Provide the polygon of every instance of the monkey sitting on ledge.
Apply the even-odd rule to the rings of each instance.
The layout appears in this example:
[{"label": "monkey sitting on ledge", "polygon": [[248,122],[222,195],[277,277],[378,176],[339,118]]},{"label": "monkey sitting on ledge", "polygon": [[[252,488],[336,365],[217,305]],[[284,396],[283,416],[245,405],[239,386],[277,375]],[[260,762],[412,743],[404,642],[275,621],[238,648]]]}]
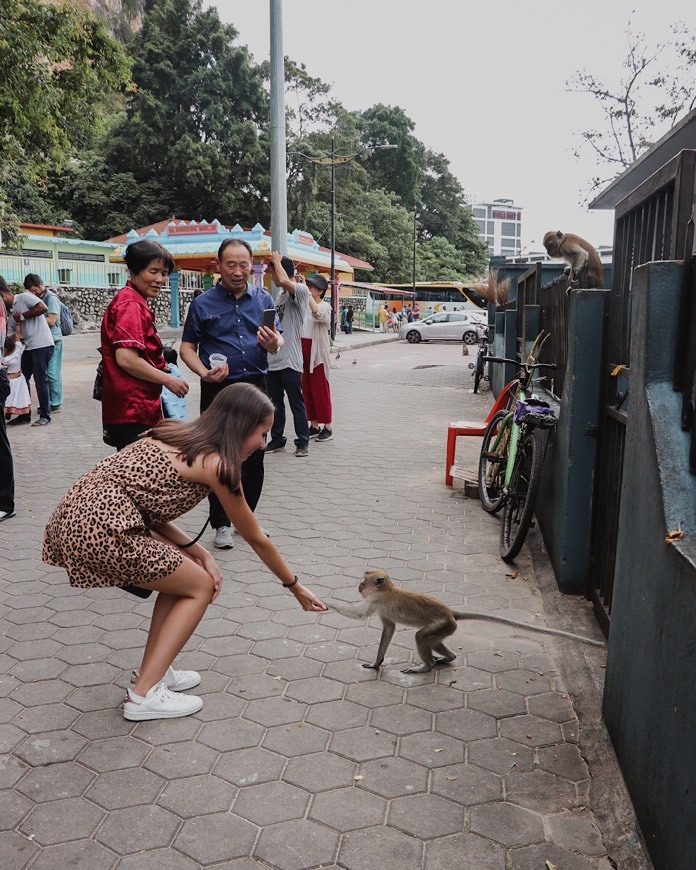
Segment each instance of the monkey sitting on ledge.
[{"label": "monkey sitting on ledge", "polygon": [[569,233],[565,234],[559,230],[546,232],[543,239],[543,244],[549,256],[555,258],[562,258],[567,264],[566,271],[572,286],[587,289],[595,289],[602,288],[604,283],[604,272],[602,263],[598,252],[589,242],[577,235]]},{"label": "monkey sitting on ledge", "polygon": [[366,601],[357,605],[345,605],[330,601],[329,609],[351,618],[360,619],[377,614],[382,621],[383,629],[375,662],[371,664],[364,663],[363,667],[378,670],[382,664],[397,623],[419,629],[416,633],[416,644],[418,653],[423,662],[422,667],[410,667],[403,669],[402,673],[426,673],[438,665],[451,663],[457,656],[444,643],[444,639],[456,632],[456,621],[468,619],[486,620],[525,629],[568,638],[597,646],[604,646],[603,642],[561,630],[527,623],[486,613],[456,611],[431,596],[402,589],[396,586],[386,572],[379,570],[368,570],[357,588]]}]

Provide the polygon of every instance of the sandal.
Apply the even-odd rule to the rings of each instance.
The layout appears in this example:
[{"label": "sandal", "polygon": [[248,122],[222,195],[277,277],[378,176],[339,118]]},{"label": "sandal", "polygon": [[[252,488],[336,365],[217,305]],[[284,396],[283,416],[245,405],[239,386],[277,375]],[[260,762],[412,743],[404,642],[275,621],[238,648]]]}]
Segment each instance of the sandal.
[{"label": "sandal", "polygon": [[47,425],[51,422],[50,419],[44,418],[40,418],[40,419],[32,423],[31,424],[32,427],[43,426]]}]

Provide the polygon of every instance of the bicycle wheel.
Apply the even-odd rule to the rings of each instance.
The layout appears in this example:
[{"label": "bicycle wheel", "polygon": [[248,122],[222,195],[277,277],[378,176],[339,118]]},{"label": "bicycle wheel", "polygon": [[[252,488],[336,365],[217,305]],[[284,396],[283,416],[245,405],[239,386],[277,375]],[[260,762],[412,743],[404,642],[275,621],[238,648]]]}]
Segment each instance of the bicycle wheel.
[{"label": "bicycle wheel", "polygon": [[531,525],[540,485],[543,460],[543,450],[539,434],[533,430],[523,435],[520,442],[502,519],[500,549],[502,559],[507,562],[514,560],[520,551]]},{"label": "bicycle wheel", "polygon": [[[479,496],[482,508],[489,513],[494,514],[498,512],[503,505],[505,497],[504,488],[504,481],[507,459],[512,417],[506,410],[500,410],[494,415],[489,424],[484,435],[480,454],[478,474]],[[503,423],[507,416],[507,422]]]}]

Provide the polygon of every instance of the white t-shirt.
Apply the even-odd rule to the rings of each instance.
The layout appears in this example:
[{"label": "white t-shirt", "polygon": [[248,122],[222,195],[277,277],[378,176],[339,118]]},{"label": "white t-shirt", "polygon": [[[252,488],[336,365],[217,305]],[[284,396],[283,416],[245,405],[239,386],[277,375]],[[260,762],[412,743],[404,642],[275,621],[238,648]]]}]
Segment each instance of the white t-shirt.
[{"label": "white t-shirt", "polygon": [[[55,342],[44,314],[30,318],[20,322],[21,334],[24,340],[25,350],[30,351],[45,347],[53,347]],[[43,302],[40,298],[29,292],[25,291],[15,296],[13,303],[13,312],[24,314],[31,309],[38,303]]]}]

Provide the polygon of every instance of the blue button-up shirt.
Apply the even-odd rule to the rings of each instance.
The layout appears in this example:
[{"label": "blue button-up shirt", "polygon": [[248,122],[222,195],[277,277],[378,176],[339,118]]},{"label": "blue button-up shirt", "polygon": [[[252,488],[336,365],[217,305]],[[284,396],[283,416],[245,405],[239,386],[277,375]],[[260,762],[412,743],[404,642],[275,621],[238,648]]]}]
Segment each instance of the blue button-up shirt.
[{"label": "blue button-up shirt", "polygon": [[[229,372],[227,380],[231,382],[252,376],[265,375],[268,371],[266,350],[257,342],[257,331],[262,322],[262,313],[264,309],[276,308],[272,296],[264,289],[249,285],[245,293],[238,299],[219,282],[209,290],[192,300],[183,330],[182,341],[197,345],[200,358],[205,365],[210,367],[209,356],[213,353],[221,353],[227,357]],[[276,328],[282,330],[276,314]]]}]

